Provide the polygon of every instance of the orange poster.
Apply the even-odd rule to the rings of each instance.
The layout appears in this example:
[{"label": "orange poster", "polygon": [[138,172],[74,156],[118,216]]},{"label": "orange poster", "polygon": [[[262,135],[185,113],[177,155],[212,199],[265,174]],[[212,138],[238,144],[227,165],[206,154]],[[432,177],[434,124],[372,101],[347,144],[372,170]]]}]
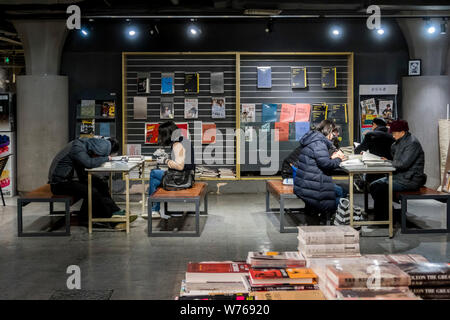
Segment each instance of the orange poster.
[{"label": "orange poster", "polygon": [[216,139],[216,124],[214,123],[202,123],[202,144],[211,144],[215,143]]},{"label": "orange poster", "polygon": [[282,104],[280,115],[280,122],[294,122],[294,118],[296,109],[296,105],[288,104]]},{"label": "orange poster", "polygon": [[289,123],[287,122],[276,122],[275,125],[275,141],[289,141]]},{"label": "orange poster", "polygon": [[187,122],[183,122],[185,123],[174,123],[176,124],[178,128],[182,130],[182,135],[187,139],[189,139],[189,127]]},{"label": "orange poster", "polygon": [[311,108],[310,104],[296,104],[295,121],[296,122],[309,122],[310,120],[310,112]]},{"label": "orange poster", "polygon": [[158,132],[159,124],[157,123],[146,123],[145,126],[145,143],[148,144],[154,144],[158,143]]}]

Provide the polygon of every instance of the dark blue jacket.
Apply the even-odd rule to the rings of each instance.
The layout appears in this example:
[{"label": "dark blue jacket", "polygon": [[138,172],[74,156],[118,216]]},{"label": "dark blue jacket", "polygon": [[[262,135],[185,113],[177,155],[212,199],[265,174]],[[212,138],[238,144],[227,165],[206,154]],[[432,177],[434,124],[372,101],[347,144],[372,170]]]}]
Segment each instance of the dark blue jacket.
[{"label": "dark blue jacket", "polygon": [[339,167],[340,159],[330,159],[329,149],[332,147],[332,142],[327,139],[323,134],[317,131],[310,131],[304,135],[300,141],[300,145],[303,147],[298,158],[298,168],[294,184],[294,193],[308,205],[316,209],[321,213],[334,213],[336,210],[336,201],[335,186],[332,180],[331,171]]}]

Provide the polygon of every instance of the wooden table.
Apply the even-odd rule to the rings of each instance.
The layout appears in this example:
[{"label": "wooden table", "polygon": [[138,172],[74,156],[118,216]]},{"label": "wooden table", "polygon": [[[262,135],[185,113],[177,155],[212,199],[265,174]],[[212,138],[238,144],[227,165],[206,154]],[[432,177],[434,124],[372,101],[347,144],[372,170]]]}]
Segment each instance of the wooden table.
[{"label": "wooden table", "polygon": [[[90,169],[86,169],[88,176],[88,230],[90,235],[92,232],[92,222],[126,222],[126,229],[127,235],[130,231],[130,221],[129,217],[130,213],[129,204],[130,206],[129,195],[129,172],[139,166],[144,166],[145,161],[135,162],[124,162],[112,161],[104,164],[100,167]],[[111,218],[92,218],[92,173],[109,173],[110,187],[110,193],[112,198],[112,177],[113,173],[121,173],[124,175],[126,186],[126,213],[125,217]],[[143,198],[143,206],[145,206],[145,198]],[[144,184],[144,179],[142,179],[142,183]]]},{"label": "wooden table", "polygon": [[303,203],[303,201],[294,194],[292,185],[283,185],[281,180],[266,180],[266,212],[270,212],[275,211],[270,208],[270,196],[271,194],[279,201],[280,205],[280,233],[297,233],[297,227],[284,227],[285,201],[287,199],[297,199]]},{"label": "wooden table", "polygon": [[[387,166],[373,167],[362,166],[354,168],[348,167],[342,167],[343,170],[349,174],[349,186],[350,226],[375,225],[389,225],[389,237],[392,238],[393,236],[393,211],[392,207],[393,199],[393,173],[396,169],[393,167],[385,167]],[[353,200],[354,202],[353,181],[355,174],[388,174],[388,187],[389,199],[388,203],[389,207],[389,221],[353,221],[354,207]]]},{"label": "wooden table", "polygon": [[[169,236],[173,237],[184,236],[200,236],[200,204],[203,199],[204,201],[204,211],[201,213],[208,215],[207,183],[201,182],[195,182],[192,188],[174,191],[167,191],[160,187],[148,198],[148,236]],[[164,231],[154,232],[152,229],[152,217],[151,212],[152,204],[156,202],[164,203],[164,214],[169,214],[168,207],[168,202],[172,202],[195,203],[195,232],[184,231],[172,232]]]}]

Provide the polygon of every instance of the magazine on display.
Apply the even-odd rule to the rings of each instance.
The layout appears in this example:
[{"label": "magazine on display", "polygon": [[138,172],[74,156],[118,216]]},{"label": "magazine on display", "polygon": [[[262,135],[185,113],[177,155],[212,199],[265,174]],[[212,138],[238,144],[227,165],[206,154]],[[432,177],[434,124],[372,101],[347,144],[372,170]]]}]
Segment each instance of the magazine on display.
[{"label": "magazine on display", "polygon": [[197,119],[198,117],[198,99],[196,98],[185,98],[184,101],[184,118],[187,119]]},{"label": "magazine on display", "polygon": [[174,81],[175,77],[174,73],[162,73],[161,76],[161,94],[174,94],[175,92],[175,85]]},{"label": "magazine on display", "polygon": [[322,88],[336,88],[337,86],[337,72],[336,67],[322,67],[321,76],[321,80]]},{"label": "magazine on display", "polygon": [[213,97],[212,100],[212,118],[216,119],[217,118],[226,118],[226,112],[225,97]]},{"label": "magazine on display", "polygon": [[257,67],[257,87],[260,88],[271,88],[272,86],[272,80],[271,71],[271,67],[267,67],[266,66],[262,67]]},{"label": "magazine on display", "polygon": [[140,94],[149,94],[150,92],[150,73],[138,73],[137,78],[137,93]]},{"label": "magazine on display", "polygon": [[195,94],[199,93],[199,81],[200,81],[199,77],[199,73],[195,72],[190,72],[192,73],[185,73],[184,78],[184,92],[188,94]]},{"label": "magazine on display", "polygon": [[173,98],[161,98],[160,115],[160,119],[173,119],[174,117],[174,102]]},{"label": "magazine on display", "polygon": [[307,86],[307,75],[306,68],[304,67],[291,67],[291,87],[294,88],[306,88]]},{"label": "magazine on display", "polygon": [[222,72],[211,72],[210,87],[210,93],[215,94],[220,94],[224,93],[224,73]]},{"label": "magazine on display", "polygon": [[256,108],[255,104],[242,104],[241,109],[241,121],[244,122],[255,122],[256,120]]},{"label": "magazine on display", "polygon": [[95,100],[81,100],[80,116],[86,118],[91,118],[95,117]]}]

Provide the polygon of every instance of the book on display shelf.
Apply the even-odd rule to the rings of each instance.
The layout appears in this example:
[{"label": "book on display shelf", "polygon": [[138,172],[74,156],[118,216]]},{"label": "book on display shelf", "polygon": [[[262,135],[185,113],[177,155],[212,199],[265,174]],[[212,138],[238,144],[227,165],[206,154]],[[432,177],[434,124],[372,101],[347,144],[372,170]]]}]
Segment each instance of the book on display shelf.
[{"label": "book on display shelf", "polygon": [[257,67],[257,88],[272,88],[272,84],[271,67],[265,66],[260,66],[262,67]]},{"label": "book on display shelf", "polygon": [[425,300],[434,299],[446,299],[446,300],[450,299],[450,287],[411,287],[410,290],[417,296]]},{"label": "book on display shelf", "polygon": [[248,292],[245,286],[242,281],[238,282],[201,282],[197,283],[193,282],[187,282],[184,280],[182,280],[181,288],[180,292],[180,296],[210,295],[211,294],[235,294],[244,293]]},{"label": "book on display shelf", "polygon": [[377,289],[361,288],[342,289],[338,289],[333,292],[331,288],[327,286],[327,289],[330,290],[330,293],[335,295],[336,299],[341,300],[421,300],[407,287],[386,287]]},{"label": "book on display shelf", "polygon": [[241,109],[241,121],[244,122],[255,122],[256,120],[256,109],[255,104],[242,104]]},{"label": "book on display shelf", "polygon": [[161,98],[160,113],[160,119],[174,119],[174,101],[173,97],[163,97]]},{"label": "book on display shelf", "polygon": [[150,92],[150,73],[144,72],[138,72],[137,75],[137,93],[140,94],[149,94]]},{"label": "book on display shelf", "polygon": [[294,88],[306,88],[307,86],[307,71],[305,67],[291,67],[291,87]]},{"label": "book on display shelf", "polygon": [[185,98],[184,101],[184,118],[187,119],[197,119],[198,117],[198,99],[196,98]]},{"label": "book on display shelf", "polygon": [[210,93],[215,94],[220,94],[224,93],[224,73],[222,72],[211,72],[210,79]]},{"label": "book on display shelf", "polygon": [[321,82],[322,88],[336,88],[337,86],[337,68],[335,67],[322,67],[321,70]]},{"label": "book on display shelf", "polygon": [[289,131],[290,133],[289,126],[289,122],[275,122],[274,128],[275,132],[274,139],[276,141],[289,141]]},{"label": "book on display shelf", "polygon": [[315,257],[335,257],[356,256],[360,256],[360,248],[359,243],[335,244],[307,244],[301,239],[299,239],[298,249],[304,256],[308,258]]},{"label": "book on display shelf", "polygon": [[147,118],[147,97],[144,97],[136,96],[134,97],[133,98],[133,119],[137,120],[139,119],[146,120]]},{"label": "book on display shelf", "polygon": [[225,97],[212,97],[211,113],[212,115],[210,116],[214,119],[221,118],[226,118],[226,106]]},{"label": "book on display shelf", "polygon": [[262,106],[262,122],[266,123],[269,122],[276,122],[277,120],[277,111],[278,105],[276,104],[269,104],[263,103]]},{"label": "book on display shelf", "polygon": [[281,105],[280,118],[280,122],[294,122],[295,118],[296,109],[296,105],[290,104],[283,104]]},{"label": "book on display shelf", "polygon": [[172,73],[162,73],[161,76],[161,94],[174,94],[175,92],[175,85],[174,78],[175,80],[175,75],[172,71]]},{"label": "book on display shelf", "polygon": [[85,119],[81,121],[80,135],[94,135],[95,133],[95,119]]},{"label": "book on display shelf", "polygon": [[267,291],[277,291],[300,290],[319,290],[319,286],[316,284],[305,284],[301,285],[285,284],[257,284],[253,283],[251,278],[247,275],[242,276],[243,283],[245,287],[248,292]]},{"label": "book on display shelf", "polygon": [[294,121],[297,122],[308,122],[310,121],[311,105],[309,104],[295,104],[295,116]]},{"label": "book on display shelf", "polygon": [[178,296],[175,300],[231,300],[238,301],[255,300],[254,297],[249,295],[249,293],[243,293],[241,294],[221,294],[199,295]]},{"label": "book on display shelf", "polygon": [[325,104],[315,103],[311,105],[310,120],[311,124],[315,127],[322,121],[326,119],[327,111],[327,105]]},{"label": "book on display shelf", "polygon": [[95,116],[95,104],[96,104],[95,100],[81,100],[80,113],[80,117],[85,118],[94,118]]},{"label": "book on display shelf", "polygon": [[199,77],[199,73],[195,72],[188,72],[184,74],[184,93],[189,94],[195,94],[199,93],[199,83],[200,79]]}]

